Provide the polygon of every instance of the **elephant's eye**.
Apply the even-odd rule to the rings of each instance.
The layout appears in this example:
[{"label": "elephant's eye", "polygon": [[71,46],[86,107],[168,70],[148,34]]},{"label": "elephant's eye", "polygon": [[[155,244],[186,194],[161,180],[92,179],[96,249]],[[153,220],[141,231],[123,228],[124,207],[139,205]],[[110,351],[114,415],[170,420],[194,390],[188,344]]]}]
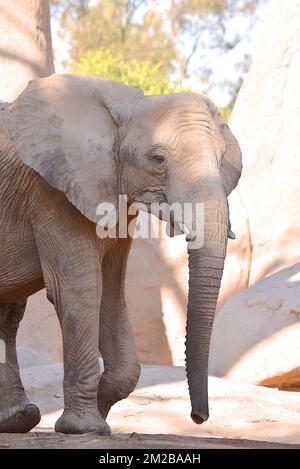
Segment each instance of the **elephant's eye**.
[{"label": "elephant's eye", "polygon": [[159,154],[152,154],[151,157],[151,159],[155,161],[156,163],[161,164],[165,162],[165,159],[163,155]]}]

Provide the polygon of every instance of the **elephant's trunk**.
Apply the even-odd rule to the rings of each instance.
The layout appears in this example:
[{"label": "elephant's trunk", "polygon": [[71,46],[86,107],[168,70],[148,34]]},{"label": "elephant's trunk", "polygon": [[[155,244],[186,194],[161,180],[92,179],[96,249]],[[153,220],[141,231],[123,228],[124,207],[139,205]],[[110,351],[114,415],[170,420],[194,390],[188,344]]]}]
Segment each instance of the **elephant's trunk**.
[{"label": "elephant's trunk", "polygon": [[189,291],[186,336],[186,368],[192,409],[191,417],[195,423],[200,424],[207,420],[209,415],[208,402],[208,360],[211,334],[224,265],[228,234],[228,209],[227,200],[223,188],[213,189],[214,200],[204,201],[204,239],[202,248],[192,249],[191,243],[188,247],[189,259]]}]

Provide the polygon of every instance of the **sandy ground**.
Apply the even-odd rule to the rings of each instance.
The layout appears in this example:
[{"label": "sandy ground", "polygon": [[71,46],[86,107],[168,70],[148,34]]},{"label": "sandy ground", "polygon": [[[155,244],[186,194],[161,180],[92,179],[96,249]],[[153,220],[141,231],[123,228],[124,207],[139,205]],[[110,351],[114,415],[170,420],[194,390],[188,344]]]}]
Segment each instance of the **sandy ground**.
[{"label": "sandy ground", "polygon": [[61,413],[63,405],[62,388],[62,364],[27,367],[22,370],[23,382],[31,400],[39,406],[42,413],[41,423],[35,430],[26,435],[0,435],[0,448],[24,447],[101,448],[249,448],[300,447],[300,393],[283,391],[258,386],[235,383],[224,379],[210,377],[209,387],[210,403],[210,418],[208,422],[200,426],[195,425],[189,417],[190,407],[184,369],[180,367],[170,367],[144,366],[138,387],[129,398],[115,405],[108,419],[114,435],[110,438],[93,435],[66,436],[53,433],[54,423]]}]

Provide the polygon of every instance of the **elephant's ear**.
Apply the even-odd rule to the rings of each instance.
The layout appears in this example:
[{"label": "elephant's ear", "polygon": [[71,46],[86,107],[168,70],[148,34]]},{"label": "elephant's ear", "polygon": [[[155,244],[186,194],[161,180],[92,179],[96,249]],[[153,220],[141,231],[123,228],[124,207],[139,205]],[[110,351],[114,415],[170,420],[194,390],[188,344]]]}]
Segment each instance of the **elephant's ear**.
[{"label": "elephant's ear", "polygon": [[118,123],[130,108],[135,100],[142,96],[142,92],[138,89],[100,78],[75,75],[53,75],[47,78],[43,78],[32,81],[21,95],[10,105],[9,116],[9,130],[19,158],[38,173],[53,187],[64,192],[71,203],[79,209],[81,213],[91,220],[97,223],[96,208],[100,203],[107,202],[117,206],[118,194],[118,179],[117,162],[114,153],[114,146]]},{"label": "elephant's ear", "polygon": [[238,183],[242,169],[242,154],[238,142],[227,125],[214,104],[207,98],[206,98],[209,109],[217,127],[223,138],[225,145],[225,150],[222,157],[221,164],[221,173],[225,190],[228,196]]}]

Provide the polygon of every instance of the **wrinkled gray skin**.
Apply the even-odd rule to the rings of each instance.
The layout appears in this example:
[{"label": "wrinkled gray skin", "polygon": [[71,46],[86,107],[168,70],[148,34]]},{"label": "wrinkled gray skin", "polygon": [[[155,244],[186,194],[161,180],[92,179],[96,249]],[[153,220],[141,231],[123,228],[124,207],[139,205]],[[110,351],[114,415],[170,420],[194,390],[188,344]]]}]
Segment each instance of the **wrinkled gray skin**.
[{"label": "wrinkled gray skin", "polygon": [[[21,382],[16,355],[16,334],[25,309],[27,297],[46,286],[48,299],[54,304],[62,328],[64,355],[64,390],[65,408],[55,427],[56,431],[67,433],[96,432],[109,435],[110,429],[105,420],[112,405],[125,398],[134,390],[140,374],[140,367],[127,315],[124,291],[124,279],[131,238],[102,240],[97,237],[95,208],[100,202],[109,201],[116,204],[118,194],[128,194],[130,202],[203,202],[205,207],[204,247],[189,251],[190,276],[187,321],[187,372],[192,408],[191,418],[198,424],[208,419],[207,373],[210,336],[223,269],[228,234],[230,229],[227,196],[237,183],[242,169],[239,146],[212,103],[206,97],[190,93],[146,97],[138,90],[98,78],[54,75],[49,78],[34,80],[13,104],[0,104],[0,337],[5,342],[7,362],[0,364],[0,432],[27,432],[40,421],[39,409],[28,401]],[[104,360],[105,372],[100,378],[98,358],[99,349]],[[195,234],[194,221],[188,229],[191,237]]]}]

